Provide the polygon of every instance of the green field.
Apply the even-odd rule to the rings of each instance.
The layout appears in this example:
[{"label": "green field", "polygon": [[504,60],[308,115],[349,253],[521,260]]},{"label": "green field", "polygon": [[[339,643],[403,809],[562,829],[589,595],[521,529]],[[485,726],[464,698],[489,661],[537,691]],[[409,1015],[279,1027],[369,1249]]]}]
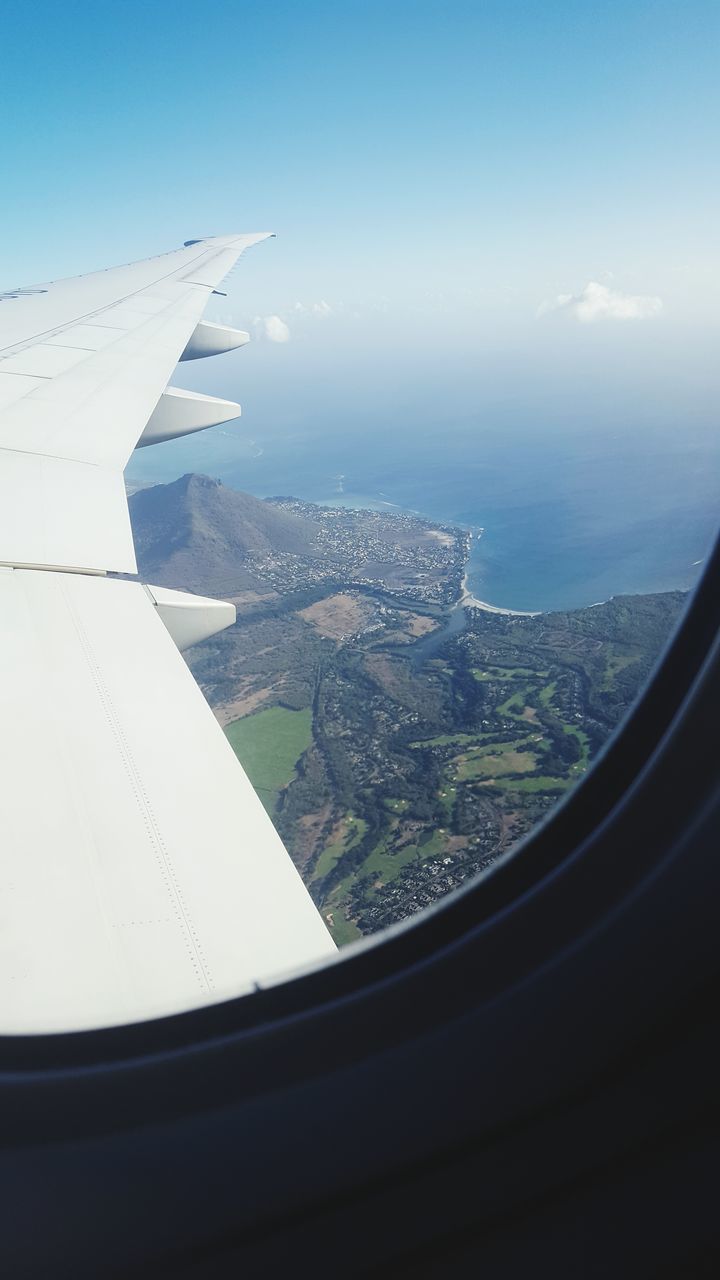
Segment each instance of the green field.
[{"label": "green field", "polygon": [[402,814],[406,812],[409,806],[409,802],[407,799],[391,797],[386,798],[382,801],[383,807],[393,814]]},{"label": "green field", "polygon": [[435,855],[444,849],[446,841],[446,833],[442,830],[438,830],[428,835],[418,843],[409,844],[394,852],[389,847],[393,832],[392,828],[364,861],[361,868],[361,874],[371,874],[385,884],[390,882],[397,877],[404,866],[419,859],[424,860]]},{"label": "green field", "polygon": [[546,708],[550,708],[554,696],[556,691],[557,685],[557,681],[552,681],[539,693],[538,698],[541,705]]},{"label": "green field", "polygon": [[310,708],[294,711],[276,706],[232,722],[226,726],[225,733],[232,747],[269,813],[274,813],[280,790],[292,781],[298,761],[311,742],[312,732],[312,714]]},{"label": "green field", "polygon": [[544,791],[565,791],[571,784],[570,780],[549,776],[532,776],[525,779],[503,778],[488,780],[482,784],[505,791],[525,793],[532,793]]},{"label": "green field", "polygon": [[457,790],[456,786],[446,782],[442,787],[438,795],[438,799],[442,808],[446,824],[450,826],[454,807],[457,796]]},{"label": "green field", "polygon": [[500,681],[509,681],[531,677],[536,678],[543,678],[547,676],[548,672],[525,667],[515,667],[515,668],[491,666],[485,669],[479,668],[472,668],[472,675],[481,682]]},{"label": "green field", "polygon": [[325,847],[320,854],[310,880],[314,881],[324,878],[342,856],[356,845],[363,837],[367,828],[367,822],[363,819],[349,814],[343,821],[343,831],[339,839]]},{"label": "green field", "polygon": [[510,716],[517,719],[522,719],[522,711],[526,705],[526,699],[528,692],[527,687],[515,692],[501,704],[497,708],[497,714],[503,717]]},{"label": "green field", "polygon": [[606,668],[604,676],[600,686],[602,690],[608,691],[614,687],[615,681],[615,677],[627,667],[638,660],[640,655],[636,654],[624,655],[620,655],[614,652],[612,646],[609,645],[610,651],[606,659]]},{"label": "green field", "polygon": [[334,908],[329,904],[333,922],[331,925],[327,917],[329,912],[325,909],[326,922],[336,946],[342,947],[358,940],[363,936],[359,928],[353,921],[346,918],[339,907]]},{"label": "green field", "polygon": [[456,776],[459,781],[495,777],[511,773],[532,772],[536,767],[537,762],[535,754],[528,751],[524,752],[510,750],[491,755],[475,755],[458,758]]},{"label": "green field", "polygon": [[444,734],[410,743],[409,746],[413,749],[421,749],[436,746],[474,744],[486,738],[494,735],[488,732],[462,733]]},{"label": "green field", "polygon": [[567,735],[575,736],[580,746],[581,754],[580,762],[572,767],[576,772],[580,770],[584,771],[587,767],[589,759],[589,739],[587,733],[576,724],[569,724],[565,723],[563,726],[563,732]]},{"label": "green field", "polygon": [[343,901],[349,892],[354,881],[354,873],[351,873],[338,883],[324,902],[320,910],[333,939],[338,947],[345,946],[363,936],[354,921],[347,918],[343,908]]}]

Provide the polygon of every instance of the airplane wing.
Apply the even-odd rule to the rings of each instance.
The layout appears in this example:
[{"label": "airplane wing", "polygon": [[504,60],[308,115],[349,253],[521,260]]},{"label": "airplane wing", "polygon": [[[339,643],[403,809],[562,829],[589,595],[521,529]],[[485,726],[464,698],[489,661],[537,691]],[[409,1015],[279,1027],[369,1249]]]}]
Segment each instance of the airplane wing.
[{"label": "airplane wing", "polygon": [[246,248],[266,237],[258,233],[200,240],[152,260],[0,295],[0,1033],[41,1032],[115,1024],[179,1011],[232,996],[334,953],[334,946],[286,851],[178,651],[234,622],[234,606],[107,575],[137,573],[122,471],[134,449],[237,417],[239,405],[167,387],[176,363],[242,346],[249,335],[201,320],[207,299]]}]

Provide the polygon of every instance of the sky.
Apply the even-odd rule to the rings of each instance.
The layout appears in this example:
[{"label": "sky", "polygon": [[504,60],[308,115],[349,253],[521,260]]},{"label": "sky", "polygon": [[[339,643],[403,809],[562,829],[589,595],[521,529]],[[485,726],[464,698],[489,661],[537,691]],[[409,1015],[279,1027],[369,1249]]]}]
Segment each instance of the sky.
[{"label": "sky", "polygon": [[545,429],[716,432],[718,391],[720,9],[715,0],[602,0],[495,0],[231,3],[42,1],[9,7],[3,18],[0,289],[70,275],[152,255],[204,234],[270,229],[278,236],[248,253],[208,315],[249,329],[257,341],[232,357],[179,370],[175,383],[240,399],[248,431],[307,429],[412,433],[420,421],[441,431],[451,422],[475,431],[492,422],[517,432]]}]

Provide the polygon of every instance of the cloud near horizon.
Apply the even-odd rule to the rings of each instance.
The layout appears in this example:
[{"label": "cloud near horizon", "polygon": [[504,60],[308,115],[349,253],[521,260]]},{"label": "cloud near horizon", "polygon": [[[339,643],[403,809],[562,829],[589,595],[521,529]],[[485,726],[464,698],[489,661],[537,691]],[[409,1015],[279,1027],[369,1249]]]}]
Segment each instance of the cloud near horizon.
[{"label": "cloud near horizon", "polygon": [[298,316],[313,316],[325,318],[333,314],[333,308],[323,298],[320,301],[309,304],[305,304],[299,301],[295,302],[293,310]]},{"label": "cloud near horizon", "polygon": [[289,341],[291,336],[289,327],[279,315],[270,315],[265,317],[255,317],[253,324],[258,336],[275,343],[285,343]]},{"label": "cloud near horizon", "polygon": [[662,309],[662,299],[656,296],[634,295],[626,294],[595,281],[590,281],[578,295],[559,295],[555,300],[542,302],[536,314],[540,316],[553,312],[562,311],[569,313],[582,323],[590,323],[600,319],[644,319],[657,315]]},{"label": "cloud near horizon", "polygon": [[322,300],[308,304],[297,301],[289,311],[285,311],[281,314],[275,314],[267,316],[256,316],[253,321],[253,326],[257,337],[276,343],[287,343],[291,337],[291,331],[286,319],[302,321],[308,318],[326,318],[334,314],[334,310],[326,300]]}]

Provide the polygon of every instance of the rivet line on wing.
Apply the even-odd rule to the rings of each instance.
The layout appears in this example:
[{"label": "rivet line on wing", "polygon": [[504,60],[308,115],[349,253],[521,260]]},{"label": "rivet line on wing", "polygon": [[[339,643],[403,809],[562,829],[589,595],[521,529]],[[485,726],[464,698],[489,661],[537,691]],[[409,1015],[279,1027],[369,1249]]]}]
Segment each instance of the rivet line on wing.
[{"label": "rivet line on wing", "polygon": [[[0,349],[0,354],[23,350],[24,348],[37,344],[45,338],[61,333],[67,329],[83,323],[97,315],[101,315],[111,307],[116,307],[144,293],[176,275],[178,271],[185,268],[184,262],[181,267],[176,267],[174,271],[168,272],[125,295],[115,299],[111,303],[76,317],[63,324],[34,335],[31,340],[10,345]],[[190,260],[188,264],[188,270],[195,264],[203,260],[212,261],[213,257],[219,256],[217,250],[211,254],[203,253]],[[179,282],[184,280],[182,276]]]}]

